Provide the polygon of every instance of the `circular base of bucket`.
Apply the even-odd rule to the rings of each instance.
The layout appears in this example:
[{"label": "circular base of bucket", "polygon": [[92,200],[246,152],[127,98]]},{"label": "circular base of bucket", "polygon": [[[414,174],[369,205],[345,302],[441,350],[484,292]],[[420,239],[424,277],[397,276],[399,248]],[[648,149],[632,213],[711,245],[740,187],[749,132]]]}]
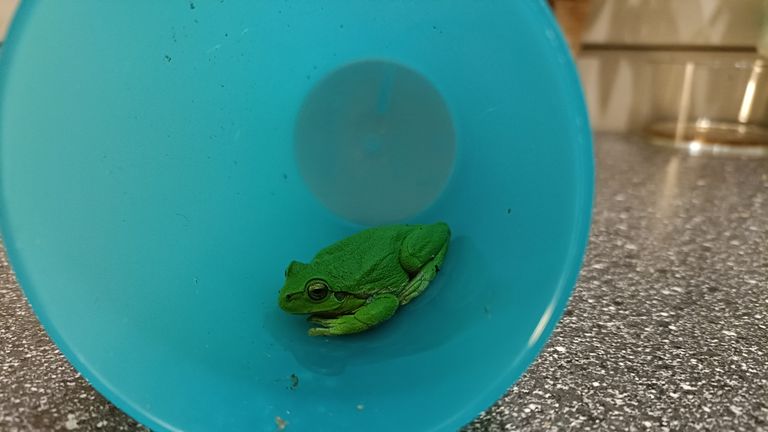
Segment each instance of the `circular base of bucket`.
[{"label": "circular base of bucket", "polygon": [[327,207],[342,217],[366,225],[396,222],[414,216],[434,202],[446,184],[454,164],[456,135],[450,113],[442,97],[428,80],[414,71],[391,61],[360,61],[340,67],[318,82],[305,99],[298,114],[295,133],[296,157],[299,169],[308,186]]},{"label": "circular base of bucket", "polygon": [[[22,3],[0,59],[0,226],[18,279],[43,325],[73,365],[108,399],[152,430],[275,430],[277,418],[291,430],[456,430],[502,396],[535,358],[564,310],[579,270],[589,228],[593,175],[590,133],[578,81],[566,47],[543,2],[497,0],[436,6],[430,2],[268,1],[180,2],[29,1]],[[348,337],[308,337],[305,317],[284,314],[277,305],[286,267],[292,260],[308,262],[321,248],[378,223],[449,223],[453,237],[441,271],[426,291],[374,330]]]}]

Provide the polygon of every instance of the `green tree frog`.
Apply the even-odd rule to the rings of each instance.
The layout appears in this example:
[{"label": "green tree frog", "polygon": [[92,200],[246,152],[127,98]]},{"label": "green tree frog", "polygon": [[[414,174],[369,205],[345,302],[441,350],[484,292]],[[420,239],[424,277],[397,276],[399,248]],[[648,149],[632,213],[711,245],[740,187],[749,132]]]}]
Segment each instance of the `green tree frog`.
[{"label": "green tree frog", "polygon": [[427,225],[389,225],[366,229],[327,247],[318,252],[309,264],[292,261],[285,271],[285,283],[279,294],[279,306],[286,312],[297,314],[310,314],[309,321],[319,325],[308,330],[310,336],[341,335],[362,332],[391,318],[398,309],[422,293],[438,273],[446,254],[450,238],[450,230],[447,224],[439,222]]}]

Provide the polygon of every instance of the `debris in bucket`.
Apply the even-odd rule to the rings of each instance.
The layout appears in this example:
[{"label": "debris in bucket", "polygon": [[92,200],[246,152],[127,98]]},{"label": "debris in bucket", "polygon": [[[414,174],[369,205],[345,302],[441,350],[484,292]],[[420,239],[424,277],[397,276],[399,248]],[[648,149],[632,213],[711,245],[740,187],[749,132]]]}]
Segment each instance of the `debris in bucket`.
[{"label": "debris in bucket", "polygon": [[291,384],[290,389],[293,390],[297,388],[299,384],[299,379],[297,375],[295,374],[291,374],[290,377]]},{"label": "debris in bucket", "polygon": [[511,214],[512,210],[511,208],[507,208],[507,214]]},{"label": "debris in bucket", "polygon": [[288,422],[283,419],[279,416],[276,416],[275,418],[275,422],[277,426],[277,430],[282,431],[283,429],[284,431],[287,426]]},{"label": "debris in bucket", "polygon": [[364,404],[358,404],[357,403],[356,408],[358,411],[363,411],[365,407]]}]

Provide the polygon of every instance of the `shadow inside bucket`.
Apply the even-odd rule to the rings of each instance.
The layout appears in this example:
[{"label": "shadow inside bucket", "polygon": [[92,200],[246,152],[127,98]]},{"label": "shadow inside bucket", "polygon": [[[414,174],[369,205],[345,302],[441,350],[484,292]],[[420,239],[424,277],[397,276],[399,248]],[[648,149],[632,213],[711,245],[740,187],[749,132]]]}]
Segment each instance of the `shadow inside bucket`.
[{"label": "shadow inside bucket", "polygon": [[492,308],[498,281],[493,281],[488,269],[487,259],[469,237],[463,236],[452,240],[444,265],[439,274],[423,294],[399,309],[391,319],[370,330],[358,334],[332,337],[312,337],[306,334],[311,324],[306,321],[305,316],[289,315],[276,306],[265,313],[264,327],[275,341],[291,352],[299,364],[316,373],[328,375],[339,375],[348,367],[383,362],[393,359],[415,355],[443,345],[481,321],[492,319]]}]

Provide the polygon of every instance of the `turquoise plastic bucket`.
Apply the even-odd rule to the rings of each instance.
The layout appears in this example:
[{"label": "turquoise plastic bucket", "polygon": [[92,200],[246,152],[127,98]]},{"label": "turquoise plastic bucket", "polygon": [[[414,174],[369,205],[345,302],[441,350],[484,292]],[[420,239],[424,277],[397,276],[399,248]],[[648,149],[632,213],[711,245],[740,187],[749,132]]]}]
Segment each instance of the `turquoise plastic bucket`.
[{"label": "turquoise plastic bucket", "polygon": [[[18,279],[46,330],[76,368],[105,396],[137,420],[156,430],[276,430],[277,422],[287,422],[287,430],[453,430],[466,423],[501,396],[535,358],[562,312],[575,282],[588,235],[593,175],[590,134],[576,72],[546,5],[537,0],[441,1],[151,1],[111,2],[84,0],[75,2],[25,1],[18,13],[1,59],[0,164],[2,234]],[[309,261],[318,249],[368,226],[391,222],[425,223],[439,220],[449,222],[454,235],[443,269],[427,291],[376,330],[345,338],[310,338],[304,318],[283,313],[276,304],[284,269],[291,260]]]}]

